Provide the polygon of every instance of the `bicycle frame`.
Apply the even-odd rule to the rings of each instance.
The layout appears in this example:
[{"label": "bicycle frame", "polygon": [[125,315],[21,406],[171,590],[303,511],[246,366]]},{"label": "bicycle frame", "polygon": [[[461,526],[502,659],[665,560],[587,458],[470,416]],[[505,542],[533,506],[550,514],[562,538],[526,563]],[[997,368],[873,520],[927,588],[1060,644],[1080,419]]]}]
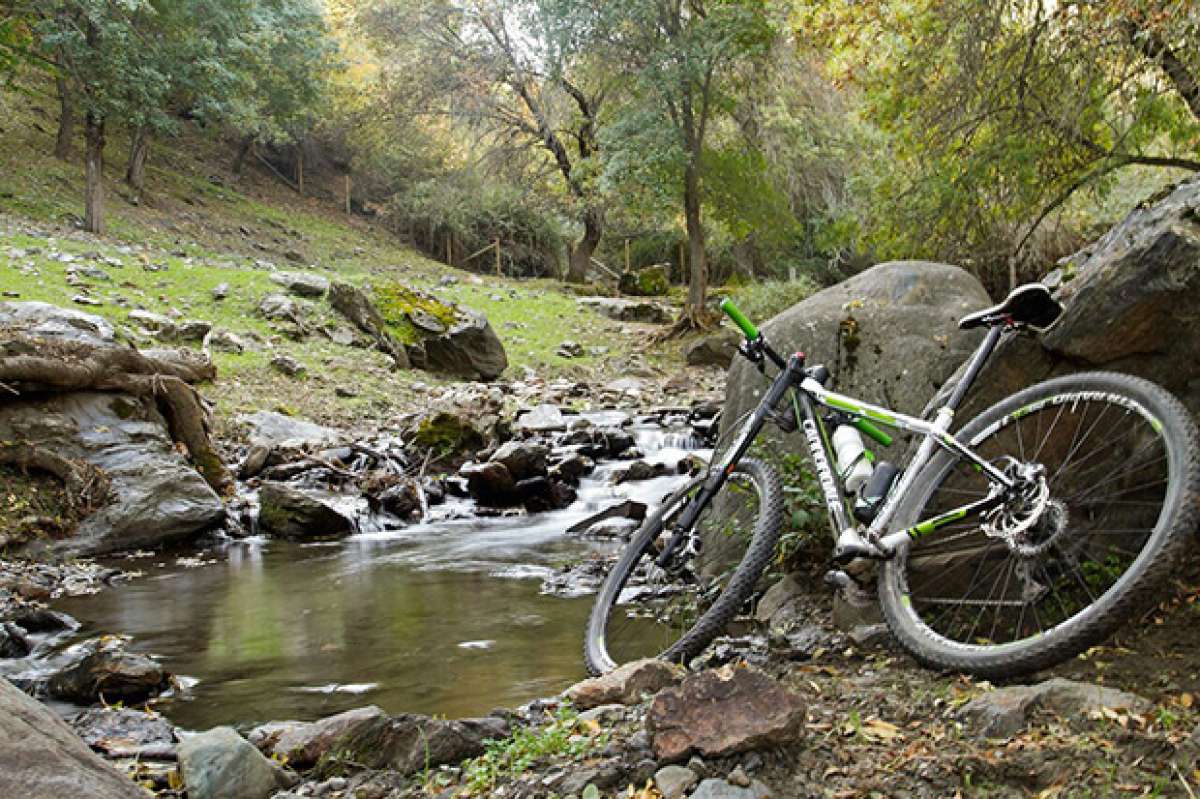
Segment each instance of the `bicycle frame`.
[{"label": "bicycle frame", "polygon": [[[982,513],[1001,504],[1016,482],[949,432],[957,408],[1006,328],[993,326],[968,363],[965,374],[945,404],[937,410],[932,421],[909,416],[826,389],[805,366],[805,356],[798,352],[785,362],[771,350],[761,335],[743,351],[762,369],[763,354],[782,367],[757,407],[751,414],[723,458],[713,465],[697,499],[682,513],[676,524],[676,531],[690,530],[702,509],[723,484],[788,393],[791,407],[808,446],[838,543],[838,551],[888,559],[898,547],[956,521]],[[845,491],[836,471],[829,437],[817,407],[829,408],[853,420],[862,419],[923,437],[869,528],[862,532],[847,511]],[[901,530],[885,533],[898,507],[914,485],[918,474],[929,462],[938,446],[971,463],[992,482],[993,489],[985,498],[951,510]],[[672,557],[679,544],[677,535],[660,557],[660,565]]]}]

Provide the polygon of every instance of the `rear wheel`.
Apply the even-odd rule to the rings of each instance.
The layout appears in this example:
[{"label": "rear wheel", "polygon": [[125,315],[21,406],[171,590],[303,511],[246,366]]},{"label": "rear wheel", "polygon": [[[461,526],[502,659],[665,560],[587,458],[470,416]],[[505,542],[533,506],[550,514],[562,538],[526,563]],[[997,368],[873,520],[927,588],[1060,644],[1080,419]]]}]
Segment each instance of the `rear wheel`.
[{"label": "rear wheel", "polygon": [[[1102,641],[1151,600],[1191,545],[1200,499],[1197,429],[1181,403],[1154,383],[1114,373],[1084,373],[1046,381],[1002,401],[968,424],[957,436],[996,467],[1024,476],[1025,494],[982,517],[949,524],[902,547],[880,572],[879,593],[886,619],[897,638],[921,663],[1000,679],[1052,666]],[[929,463],[897,515],[897,525],[907,527],[988,495],[989,481],[969,463],[943,451]]]},{"label": "rear wheel", "polygon": [[656,565],[677,518],[702,487],[705,478],[696,479],[667,498],[655,514],[647,518],[629,542],[599,590],[587,627],[584,650],[586,665],[592,674],[602,674],[625,662],[652,656],[683,663],[696,655],[733,620],[755,590],[756,584],[773,556],[782,521],[782,492],[778,476],[771,467],[752,458],[738,463],[719,492],[702,511],[693,530],[700,544],[698,552],[679,552],[663,569]]}]

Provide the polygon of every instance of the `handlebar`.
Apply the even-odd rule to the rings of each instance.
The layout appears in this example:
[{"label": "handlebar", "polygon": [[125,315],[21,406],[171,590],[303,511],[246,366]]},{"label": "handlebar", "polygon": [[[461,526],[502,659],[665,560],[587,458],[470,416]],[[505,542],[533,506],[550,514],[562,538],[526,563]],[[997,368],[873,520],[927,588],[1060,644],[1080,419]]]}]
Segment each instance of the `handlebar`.
[{"label": "handlebar", "polygon": [[728,315],[743,332],[748,339],[753,340],[760,338],[760,333],[753,323],[738,309],[729,297],[722,299],[719,306],[722,311]]}]

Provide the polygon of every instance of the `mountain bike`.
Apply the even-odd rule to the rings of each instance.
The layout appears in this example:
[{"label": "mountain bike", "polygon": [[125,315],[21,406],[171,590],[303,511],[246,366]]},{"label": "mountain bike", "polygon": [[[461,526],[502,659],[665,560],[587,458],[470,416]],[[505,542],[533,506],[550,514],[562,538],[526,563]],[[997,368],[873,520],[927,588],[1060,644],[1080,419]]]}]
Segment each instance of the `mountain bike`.
[{"label": "mountain bike", "polygon": [[[746,336],[738,349],[769,382],[760,400],[702,474],[665,499],[631,537],[601,586],[589,618],[584,649],[588,669],[597,675],[641,656],[688,663],[735,619],[752,608],[783,526],[783,487],[774,467],[747,454],[767,424],[802,433],[836,539],[827,583],[846,586],[850,562],[877,561],[877,597],[892,635],[920,664],[994,679],[1029,673],[1057,664],[1102,641],[1151,601],[1189,548],[1198,521],[1200,469],[1197,429],[1184,405],[1162,388],[1141,378],[1109,372],[1084,372],[1046,380],[1000,401],[951,434],[955,412],[1003,337],[1052,326],[1063,310],[1043,284],[1017,287],[1001,304],[965,316],[958,326],[987,331],[944,403],[920,419],[831,391],[827,367],[807,364],[802,352],[783,358],[728,298],[720,305]],[[898,466],[873,457],[862,436],[886,448],[894,442],[889,430],[914,436],[906,462]]]}]

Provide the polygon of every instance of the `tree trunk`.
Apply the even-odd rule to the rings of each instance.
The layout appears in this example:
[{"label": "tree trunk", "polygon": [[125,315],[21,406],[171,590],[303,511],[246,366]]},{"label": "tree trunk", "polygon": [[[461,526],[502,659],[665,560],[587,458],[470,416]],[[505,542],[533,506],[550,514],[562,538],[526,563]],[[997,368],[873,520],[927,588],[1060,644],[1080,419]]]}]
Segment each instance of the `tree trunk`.
[{"label": "tree trunk", "polygon": [[699,169],[697,162],[698,158],[692,157],[685,168],[684,194],[685,218],[688,240],[689,282],[687,304],[685,308],[685,318],[694,326],[702,326],[704,319],[704,305],[707,286],[707,266],[704,235],[701,218]]},{"label": "tree trunk", "polygon": [[240,144],[232,165],[232,170],[236,176],[241,176],[245,163],[253,148],[254,140],[252,136],[246,136]]},{"label": "tree trunk", "polygon": [[71,155],[75,124],[75,107],[68,82],[63,77],[56,77],[56,85],[60,103],[60,114],[54,154],[58,159],[66,161],[70,159]]},{"label": "tree trunk", "polygon": [[602,236],[604,217],[602,210],[591,208],[585,212],[583,220],[584,226],[584,236],[571,248],[566,281],[572,283],[581,283],[585,282],[592,258]]},{"label": "tree trunk", "polygon": [[145,168],[150,146],[150,137],[148,132],[143,126],[139,126],[134,133],[131,143],[125,180],[127,184],[140,194],[144,190]]},{"label": "tree trunk", "polygon": [[85,215],[85,231],[101,235],[105,233],[105,225],[103,213],[103,152],[105,144],[105,121],[94,112],[89,111],[85,117],[86,163]]}]

